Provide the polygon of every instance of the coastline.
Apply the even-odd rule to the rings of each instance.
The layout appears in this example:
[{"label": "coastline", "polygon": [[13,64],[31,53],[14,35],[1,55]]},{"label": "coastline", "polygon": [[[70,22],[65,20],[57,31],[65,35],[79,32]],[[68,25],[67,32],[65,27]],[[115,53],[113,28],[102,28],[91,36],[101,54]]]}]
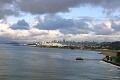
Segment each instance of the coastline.
[{"label": "coastline", "polygon": [[120,67],[120,64],[116,62],[111,61],[104,59],[102,59],[104,62],[112,64]]},{"label": "coastline", "polygon": [[107,50],[102,50],[100,51],[103,55],[108,56],[110,56],[108,57],[113,59],[111,60],[109,59],[108,61],[106,57],[101,60],[107,63],[114,64],[112,65],[119,66],[120,68],[120,63],[116,62],[116,60],[111,57],[117,57],[117,51]]},{"label": "coastline", "polygon": [[[95,49],[94,50],[92,49],[82,49],[84,50],[88,50],[101,52],[99,53],[102,54],[106,56],[115,57],[117,56],[117,53],[116,55],[117,51],[109,50]],[[46,46],[39,46],[27,45],[23,45],[21,46],[26,46],[39,47],[44,47],[42,48],[46,47],[51,48],[55,48],[66,49],[70,49],[74,50],[75,49],[80,49],[77,47],[69,46],[63,47],[51,46],[53,47],[49,46],[50,47]],[[120,63],[117,63],[114,58],[113,61],[107,60],[107,58],[105,57],[101,60],[107,63],[109,63],[120,67]]]}]

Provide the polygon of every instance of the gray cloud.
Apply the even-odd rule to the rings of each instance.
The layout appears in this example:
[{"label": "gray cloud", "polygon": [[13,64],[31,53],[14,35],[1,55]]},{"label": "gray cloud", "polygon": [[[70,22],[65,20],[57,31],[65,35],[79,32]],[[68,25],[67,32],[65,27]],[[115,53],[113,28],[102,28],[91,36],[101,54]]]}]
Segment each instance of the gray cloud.
[{"label": "gray cloud", "polygon": [[46,15],[44,18],[44,20],[39,20],[39,23],[38,24],[33,27],[35,27],[42,30],[56,30],[56,29],[65,34],[86,34],[90,32],[89,30],[91,29],[88,24],[87,22],[83,21],[81,20],[83,19],[76,20],[70,19],[66,19],[61,17],[57,15]]},{"label": "gray cloud", "polygon": [[112,22],[111,28],[112,27],[115,31],[119,32],[117,31],[120,31],[120,23],[117,24],[117,23]]},{"label": "gray cloud", "polygon": [[3,19],[7,17],[8,16],[18,16],[19,14],[19,12],[9,9],[0,9],[0,19]]},{"label": "gray cloud", "polygon": [[15,10],[16,9],[13,5],[15,0],[0,0],[0,19],[3,19],[7,17],[8,16],[18,16],[19,15],[19,11]]},{"label": "gray cloud", "polygon": [[[119,22],[118,24],[116,23],[110,22],[108,19],[109,24],[108,24],[104,21],[97,19],[96,19],[94,23],[94,18],[88,18],[90,17],[85,18],[83,17],[79,17],[81,18],[76,20],[72,19],[69,19],[63,18],[57,15],[46,15],[45,17],[44,15],[44,20],[39,20],[39,23],[38,24],[33,27],[35,27],[42,30],[56,30],[56,29],[60,31],[61,33],[66,34],[84,34],[95,33],[95,35],[109,35],[115,33],[116,30],[117,32],[120,31],[120,27],[118,26],[120,26]],[[109,23],[110,24],[112,24],[110,29]]]},{"label": "gray cloud", "polygon": [[28,23],[23,19],[24,20],[20,20],[15,24],[11,25],[10,28],[14,30],[20,29],[21,30],[28,30],[29,28],[30,27]]},{"label": "gray cloud", "polygon": [[[120,27],[119,29],[120,23],[117,23],[113,22],[111,26],[113,28],[108,28],[108,26],[103,23],[97,23],[93,25],[92,24],[93,18],[87,17],[80,17],[80,19],[78,20],[69,19],[63,18],[57,15],[53,15],[59,12],[70,12],[70,8],[72,8],[84,6],[89,6],[87,5],[94,7],[102,7],[104,11],[107,15],[111,15],[112,12],[116,10],[120,11],[120,4],[119,6],[120,0],[31,0],[33,1],[27,0],[0,0],[0,19],[3,19],[8,17],[9,16],[18,16],[19,14],[19,10],[25,12],[30,13],[35,15],[38,14],[51,14],[52,12],[52,15],[47,15],[45,16],[44,20],[41,19],[37,25],[33,26],[34,27],[39,28],[37,29],[43,30],[43,32],[39,33],[39,31],[35,33],[34,31],[32,32],[30,32],[31,38],[33,38],[33,36],[45,35],[45,38],[49,31],[47,30],[59,30],[58,32],[60,31],[65,38],[66,36],[67,35],[72,34],[73,36],[71,38],[75,36],[74,35],[84,34],[88,34],[91,32],[95,33],[94,35],[99,37],[100,36],[107,36],[113,33],[118,32],[120,31]],[[9,30],[14,29],[11,31],[16,32],[14,31],[18,29],[21,30],[28,30],[30,27],[28,23],[24,20],[20,20],[16,23],[9,27],[12,28]],[[8,37],[11,37],[11,35],[7,36],[8,34],[2,36]],[[3,31],[5,30],[0,30],[1,33],[5,32]],[[117,20],[120,20],[120,18],[117,17]],[[10,38],[6,38],[2,37],[7,40]],[[92,40],[93,40],[97,37],[93,37]],[[44,29],[46,31],[48,31],[48,32],[44,32]],[[87,39],[91,39],[91,37],[90,35],[90,37]],[[112,39],[114,37],[113,35]],[[103,37],[100,38],[103,39]],[[36,38],[32,39],[35,40],[35,39]],[[29,34],[28,36],[30,37]],[[18,38],[19,40],[19,35]],[[113,30],[114,28],[114,32]],[[58,34],[60,34],[59,32]]]},{"label": "gray cloud", "polygon": [[72,7],[80,4],[78,3],[83,1],[79,0],[35,0],[31,1],[27,0],[21,0],[18,2],[18,6],[22,11],[29,12],[33,14],[40,14],[49,13],[53,13],[62,12],[60,11],[64,12],[68,12],[69,11],[69,7]]},{"label": "gray cloud", "polygon": [[0,19],[6,18],[8,16],[18,16],[19,14],[19,10],[24,11],[22,12],[27,12],[33,14],[43,14],[50,13],[65,12],[69,12],[70,8],[72,8],[80,6],[90,5],[94,7],[96,6],[101,7],[103,8],[105,13],[109,15],[111,15],[112,12],[116,10],[118,10],[119,12],[120,8],[120,4],[119,6],[120,0],[108,0],[110,1],[106,0],[31,0],[33,1],[25,0],[0,0]]},{"label": "gray cloud", "polygon": [[67,27],[73,27],[74,25],[74,20],[70,19],[65,19],[57,15],[46,15],[44,19],[45,20],[38,20],[40,21],[37,25],[33,26],[39,29],[48,30],[53,30]]},{"label": "gray cloud", "polygon": [[103,23],[95,25],[92,31],[95,32],[96,35],[108,35],[113,33],[113,30],[112,29],[107,27],[108,26]]},{"label": "gray cloud", "polygon": [[10,3],[16,0],[0,0],[1,3]]},{"label": "gray cloud", "polygon": [[76,27],[79,29],[83,29],[84,30],[89,29],[88,25],[89,26],[86,22],[87,21],[82,21],[81,19],[76,21],[75,20]]},{"label": "gray cloud", "polygon": [[60,33],[61,32],[64,34],[75,34],[73,35],[78,34],[87,34],[91,31],[85,30],[74,28],[67,28],[65,29],[60,29]]},{"label": "gray cloud", "polygon": [[88,24],[84,21],[81,20],[83,19],[78,19],[80,20],[74,20],[74,26],[72,27],[67,27],[63,29],[60,29],[61,32],[65,34],[88,34],[89,33],[91,29]]},{"label": "gray cloud", "polygon": [[119,6],[120,0],[108,0],[110,1],[106,0],[31,0],[33,1],[25,0],[0,0],[0,19],[2,19],[8,16],[18,16],[19,14],[19,10],[24,11],[22,12],[27,12],[33,14],[43,14],[50,13],[65,12],[69,12],[70,8],[72,8],[80,6],[90,5],[94,7],[99,6],[97,7],[101,7],[103,8],[105,13],[109,15],[111,15],[112,12],[116,10],[118,10],[119,12],[120,8],[120,4]]},{"label": "gray cloud", "polygon": [[104,8],[104,10],[108,15],[108,12],[110,12],[109,14],[113,11],[117,9],[120,9],[120,4],[119,6],[120,0],[108,0],[110,1],[106,0],[35,0],[31,1],[27,0],[19,0],[17,3],[17,5],[20,9],[21,10],[25,12],[29,12],[33,14],[39,14],[50,13],[65,12],[69,12],[69,9],[75,7],[81,6],[89,4],[94,7],[97,6]]}]

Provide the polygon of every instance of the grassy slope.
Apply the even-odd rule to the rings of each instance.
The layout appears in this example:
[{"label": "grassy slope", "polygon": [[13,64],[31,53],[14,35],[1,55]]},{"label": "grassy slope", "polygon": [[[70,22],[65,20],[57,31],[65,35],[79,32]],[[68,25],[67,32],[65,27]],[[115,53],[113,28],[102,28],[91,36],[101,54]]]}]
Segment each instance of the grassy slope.
[{"label": "grassy slope", "polygon": [[98,50],[105,55],[112,56],[116,56],[117,51],[109,50]]}]

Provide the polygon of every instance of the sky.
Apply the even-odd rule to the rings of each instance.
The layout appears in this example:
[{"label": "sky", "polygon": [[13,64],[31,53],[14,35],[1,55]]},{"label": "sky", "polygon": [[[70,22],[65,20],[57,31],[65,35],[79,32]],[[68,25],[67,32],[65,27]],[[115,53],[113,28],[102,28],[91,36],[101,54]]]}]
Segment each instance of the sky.
[{"label": "sky", "polygon": [[64,39],[70,41],[75,41],[79,42],[84,41],[95,41],[99,42],[106,41],[119,41],[120,37],[120,4],[119,6],[120,0],[0,0],[0,42],[16,41],[17,42],[41,42],[45,41],[62,40]]}]

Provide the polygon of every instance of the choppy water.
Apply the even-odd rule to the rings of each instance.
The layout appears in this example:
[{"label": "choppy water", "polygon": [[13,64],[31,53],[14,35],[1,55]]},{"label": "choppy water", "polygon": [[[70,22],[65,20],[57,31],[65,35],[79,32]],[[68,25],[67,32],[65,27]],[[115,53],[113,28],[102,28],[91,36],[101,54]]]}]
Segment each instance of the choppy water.
[{"label": "choppy water", "polygon": [[82,58],[89,59],[99,59],[103,58],[103,55],[99,54],[96,54],[98,53],[94,51],[78,50],[62,49],[48,48],[30,47],[24,46],[20,46],[4,45],[0,45],[0,80],[120,80],[120,68],[116,67],[112,65],[99,60],[90,60],[76,61],[75,58],[81,56]]}]

